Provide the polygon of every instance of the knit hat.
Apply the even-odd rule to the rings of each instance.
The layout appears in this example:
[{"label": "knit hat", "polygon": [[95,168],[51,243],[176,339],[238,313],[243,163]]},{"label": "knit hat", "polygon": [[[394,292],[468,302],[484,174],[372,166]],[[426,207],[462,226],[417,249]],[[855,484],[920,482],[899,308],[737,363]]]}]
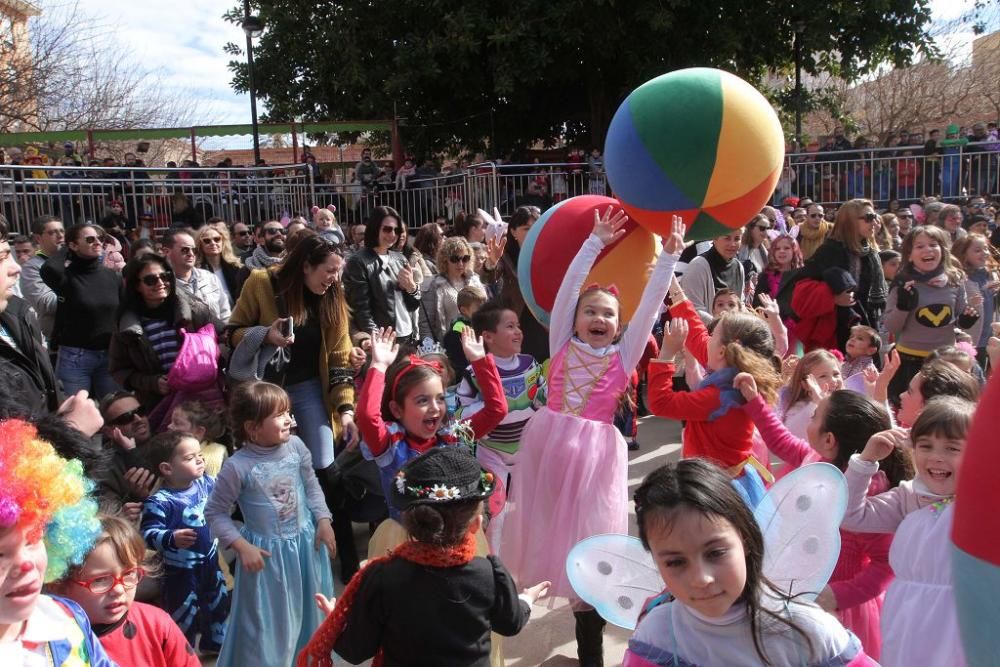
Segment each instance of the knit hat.
[{"label": "knit hat", "polygon": [[476,458],[464,446],[446,446],[434,448],[409,462],[396,474],[391,493],[391,503],[400,510],[405,510],[414,505],[423,504],[437,505],[460,500],[485,499],[491,495],[495,486],[494,476],[481,468]]},{"label": "knit hat", "polygon": [[856,282],[852,275],[847,271],[838,267],[830,267],[823,271],[822,279],[835,295],[856,290],[857,286]]}]

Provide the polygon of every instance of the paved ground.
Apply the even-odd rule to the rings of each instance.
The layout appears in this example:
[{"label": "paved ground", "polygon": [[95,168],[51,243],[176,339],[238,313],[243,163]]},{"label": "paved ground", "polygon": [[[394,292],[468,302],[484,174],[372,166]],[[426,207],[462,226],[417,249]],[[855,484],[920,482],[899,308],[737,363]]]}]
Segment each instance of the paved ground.
[{"label": "paved ground", "polygon": [[[573,616],[565,600],[558,600],[553,609],[537,604],[532,613],[532,618],[522,634],[504,641],[504,653],[507,667],[569,667],[577,665]],[[639,434],[640,450],[629,454],[629,478],[630,494],[646,475],[655,468],[679,457],[680,443],[680,423],[650,416],[640,420]],[[608,626],[605,636],[605,664],[609,667],[620,665],[629,635],[625,630]],[[362,559],[367,549],[368,534],[367,527],[358,525],[355,530]],[[630,524],[630,534],[637,535],[633,515]],[[214,660],[203,660],[204,665],[214,665]],[[343,588],[338,581],[337,594]],[[338,661],[337,665],[348,664]]]}]

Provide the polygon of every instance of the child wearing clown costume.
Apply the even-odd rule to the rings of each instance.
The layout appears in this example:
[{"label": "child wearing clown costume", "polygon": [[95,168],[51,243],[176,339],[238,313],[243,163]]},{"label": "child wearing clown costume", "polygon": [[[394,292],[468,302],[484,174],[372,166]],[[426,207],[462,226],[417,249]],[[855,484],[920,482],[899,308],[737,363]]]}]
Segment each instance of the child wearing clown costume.
[{"label": "child wearing clown costume", "polygon": [[0,421],[0,665],[88,667],[115,667],[95,636],[84,612],[75,602],[41,593],[43,582],[56,580],[71,566],[82,562],[101,530],[96,514],[97,506],[87,495],[92,485],[83,475],[80,462],[61,459],[49,443],[39,439],[34,427],[21,420]]},{"label": "child wearing clown costume", "polygon": [[[549,340],[552,353],[547,406],[534,414],[525,426],[515,462],[520,475],[510,492],[500,549],[505,563],[520,583],[551,580],[553,595],[576,599],[566,574],[565,558],[578,541],[600,533],[628,533],[627,444],[612,423],[622,395],[627,390],[631,375],[643,353],[684,243],[685,226],[679,217],[674,217],[672,235],[666,240],[631,322],[623,329],[617,290],[596,285],[580,290],[599,254],[625,234],[626,214],[608,209],[602,217],[596,211],[593,231],[571,263],[557,293],[550,320]],[[604,620],[591,608],[574,601],[577,625],[578,653],[583,664],[601,659]]]}]

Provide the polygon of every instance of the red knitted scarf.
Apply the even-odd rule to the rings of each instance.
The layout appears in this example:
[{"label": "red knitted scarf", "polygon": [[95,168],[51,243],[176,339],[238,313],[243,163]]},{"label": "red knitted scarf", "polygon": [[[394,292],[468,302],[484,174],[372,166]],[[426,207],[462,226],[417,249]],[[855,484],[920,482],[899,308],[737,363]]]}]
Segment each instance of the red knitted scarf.
[{"label": "red knitted scarf", "polygon": [[[397,547],[389,556],[372,559],[353,577],[336,603],[335,609],[324,621],[314,634],[297,659],[297,667],[333,667],[331,653],[349,618],[357,592],[362,584],[363,578],[371,570],[372,565],[396,558],[400,558],[422,565],[445,568],[466,564],[475,557],[477,547],[475,534],[470,532],[461,543],[447,547],[440,547],[416,541],[408,541]],[[380,649],[373,659],[373,667],[381,667],[384,658]]]}]

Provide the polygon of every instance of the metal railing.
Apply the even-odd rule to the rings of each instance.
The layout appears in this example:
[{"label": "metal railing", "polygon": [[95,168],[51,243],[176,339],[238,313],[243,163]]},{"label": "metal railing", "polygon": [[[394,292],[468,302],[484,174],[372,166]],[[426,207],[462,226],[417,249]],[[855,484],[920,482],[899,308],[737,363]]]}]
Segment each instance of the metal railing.
[{"label": "metal railing", "polygon": [[112,200],[120,202],[128,219],[135,223],[143,212],[152,215],[157,229],[176,224],[196,224],[214,216],[256,224],[268,220],[307,214],[314,201],[312,178],[304,165],[261,168],[200,168],[162,169],[102,167],[46,167],[30,165],[0,165],[0,209],[15,230],[26,233],[32,219],[43,214],[60,216],[66,226],[78,222],[99,222],[107,213]]},{"label": "metal railing", "polygon": [[[584,163],[557,163],[510,165],[485,162],[450,175],[408,180],[406,188],[397,189],[394,183],[316,184],[306,165],[221,170],[217,168],[137,169],[110,167],[46,167],[30,165],[0,165],[0,209],[16,232],[26,232],[33,218],[44,213],[61,216],[65,224],[85,221],[100,222],[113,200],[122,202],[127,217],[134,222],[144,211],[153,215],[157,230],[175,224],[196,224],[213,216],[255,224],[271,219],[308,215],[312,205],[336,204],[341,223],[363,222],[375,206],[395,207],[411,230],[439,219],[451,222],[460,211],[497,208],[507,217],[520,205],[534,205],[544,210],[555,203],[580,194],[611,194],[605,173]],[[772,201],[777,204],[788,196],[805,197],[832,206],[856,197],[872,198],[878,206],[886,206],[891,199],[914,200],[930,194],[950,201],[974,194],[1000,196],[1000,141],[941,148],[939,154],[927,155],[924,146],[861,149],[788,155]]]},{"label": "metal railing", "polygon": [[946,200],[955,200],[974,195],[997,196],[1000,190],[1000,142],[989,141],[936,148],[930,156],[925,146],[903,146],[887,148],[862,148],[840,151],[792,154],[787,156],[781,178],[772,199],[777,204],[790,195],[809,198],[820,203],[835,205],[854,198],[871,198],[877,206],[886,206],[890,200],[914,201],[926,196],[933,196]]}]

